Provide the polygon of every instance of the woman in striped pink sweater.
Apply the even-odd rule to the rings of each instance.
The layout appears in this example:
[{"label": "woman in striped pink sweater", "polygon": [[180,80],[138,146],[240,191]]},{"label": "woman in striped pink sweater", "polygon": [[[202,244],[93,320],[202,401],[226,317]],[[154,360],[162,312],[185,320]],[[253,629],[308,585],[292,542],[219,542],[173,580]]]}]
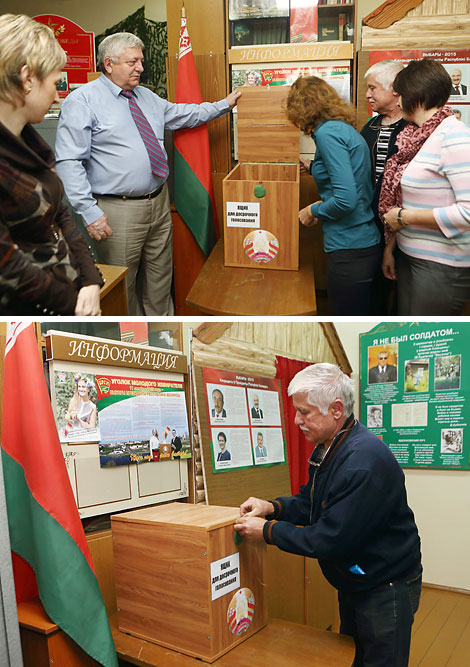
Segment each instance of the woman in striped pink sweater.
[{"label": "woman in striped pink sweater", "polygon": [[384,176],[379,207],[385,224],[388,241],[384,254],[383,268],[386,278],[398,280],[398,315],[460,315],[470,296],[470,129],[455,117],[450,107],[445,106],[452,89],[450,76],[441,64],[431,59],[410,62],[397,76],[392,87],[399,95],[404,118],[412,122],[397,137],[398,152],[388,160]]}]

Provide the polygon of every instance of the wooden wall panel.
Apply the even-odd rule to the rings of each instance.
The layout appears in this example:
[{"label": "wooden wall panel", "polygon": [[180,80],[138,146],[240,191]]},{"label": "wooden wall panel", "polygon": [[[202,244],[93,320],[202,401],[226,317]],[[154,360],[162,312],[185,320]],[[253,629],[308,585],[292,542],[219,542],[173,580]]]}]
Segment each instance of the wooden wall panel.
[{"label": "wooden wall panel", "polygon": [[[225,98],[226,94],[225,58],[223,54],[217,55],[202,55],[195,57],[196,67],[203,101],[215,102]],[[228,153],[228,137],[230,114],[226,114],[222,117],[209,122],[208,127],[211,156],[211,168],[213,172],[227,174],[230,169],[230,163]],[[168,99],[173,102],[175,97],[177,66],[178,62],[177,56],[172,56],[168,62],[169,77],[168,82]]]},{"label": "wooden wall panel", "polygon": [[232,371],[237,371],[243,367],[243,372],[268,377],[275,377],[275,356],[272,352],[251,344],[242,340],[227,340],[224,338],[213,343],[209,346],[205,345],[194,339],[192,343],[193,360],[197,365],[221,368]]},{"label": "wooden wall panel", "polygon": [[117,610],[115,584],[113,555],[112,538],[111,529],[87,535],[87,540],[96,574],[105,605],[108,616],[114,614]]},{"label": "wooden wall panel", "polygon": [[[225,0],[184,0],[188,30],[193,50],[195,55],[212,53],[216,54],[225,52]],[[178,48],[181,17],[182,0],[167,0],[168,52],[170,57],[178,54]]]},{"label": "wooden wall panel", "polygon": [[369,112],[368,103],[365,96],[367,89],[367,85],[364,76],[369,67],[369,51],[360,51],[358,54],[358,62],[357,69],[358,73],[357,96],[356,124],[359,131],[369,119]]},{"label": "wooden wall panel", "polygon": [[407,17],[426,16],[441,16],[450,15],[450,16],[462,14],[462,15],[470,13],[470,0],[424,0],[415,8],[410,10],[406,15]]},{"label": "wooden wall panel", "polygon": [[[314,270],[315,286],[317,290],[326,290],[327,283],[326,279],[327,261],[327,255],[323,248],[323,241],[322,226],[318,224],[312,227],[302,230],[314,239],[312,259]],[[311,176],[305,174],[300,177],[300,195],[299,210],[310,204],[314,203],[320,199],[314,180]]]},{"label": "wooden wall panel", "polygon": [[226,176],[227,172],[212,172],[212,180],[214,191],[214,195],[216,206],[218,222],[219,224],[220,236],[223,237],[224,229],[224,214],[222,202],[223,202],[223,180]]},{"label": "wooden wall panel", "polygon": [[266,576],[269,618],[276,618],[302,624],[308,624],[305,617],[304,600],[305,579],[304,570],[305,557],[303,557],[285,552],[273,546],[269,546],[267,550],[266,565]]},{"label": "wooden wall panel", "polygon": [[470,15],[448,15],[442,16],[437,15],[433,16],[407,16],[388,27],[383,29],[368,28],[365,24],[362,28],[362,49],[366,50],[407,49],[433,49],[468,48],[470,33]]},{"label": "wooden wall panel", "polygon": [[[275,359],[276,354],[307,361],[336,363],[335,354],[327,339],[320,323],[316,322],[249,322],[242,321],[233,323],[225,332],[222,338],[210,347],[221,363],[230,363],[232,368],[236,363],[250,364],[250,359],[257,365],[261,363],[264,367],[263,374],[269,377],[274,377],[276,372]],[[195,359],[199,362],[199,352],[203,351],[199,347],[194,351]]]},{"label": "wooden wall panel", "polygon": [[305,624],[310,625],[324,629],[335,628],[337,625],[338,613],[337,591],[328,582],[323,575],[317,560],[310,558],[305,558]]}]

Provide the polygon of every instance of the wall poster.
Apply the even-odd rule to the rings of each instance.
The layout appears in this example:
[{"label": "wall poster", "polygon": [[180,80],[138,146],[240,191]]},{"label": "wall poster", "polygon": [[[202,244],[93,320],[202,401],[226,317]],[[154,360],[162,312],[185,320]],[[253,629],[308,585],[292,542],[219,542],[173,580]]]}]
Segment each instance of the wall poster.
[{"label": "wall poster", "polygon": [[[412,60],[427,58],[432,58],[441,63],[449,74],[452,81],[452,90],[448,102],[459,119],[470,127],[470,49],[456,49],[434,50],[403,50],[369,51],[369,66],[384,60],[398,60],[405,65]],[[372,111],[369,106],[369,116],[372,116]]]},{"label": "wall poster", "polygon": [[55,370],[53,375],[56,422],[60,439],[64,443],[82,443],[99,442],[100,463],[103,468],[152,461],[191,458],[191,450],[183,381],[96,374],[79,371]]},{"label": "wall poster", "polygon": [[470,323],[385,323],[360,336],[360,420],[371,430],[386,442],[402,467],[470,470],[470,424],[468,420],[468,404],[470,397],[470,348],[469,343]]},{"label": "wall poster", "polygon": [[183,382],[172,380],[154,380],[132,377],[96,375],[98,409],[100,422],[100,464],[104,467],[191,457],[190,439]]},{"label": "wall poster", "polygon": [[202,373],[205,391],[206,407],[211,440],[211,451],[213,472],[217,473],[232,469],[282,463],[286,464],[285,439],[282,426],[280,385],[278,380],[271,378],[256,377],[228,371],[209,368],[203,368]]},{"label": "wall poster", "polygon": [[86,31],[82,27],[65,17],[53,14],[43,14],[32,17],[38,22],[48,26],[53,32],[56,38],[67,55],[67,61],[61,75],[61,79],[57,85],[58,95],[61,100],[76,88],[88,82],[88,74],[95,71],[95,54],[94,33]]},{"label": "wall poster", "polygon": [[351,73],[350,60],[332,60],[332,61],[308,62],[290,62],[243,64],[232,64],[232,91],[240,86],[273,85],[292,85],[296,79],[302,76],[315,76],[325,79],[343,99],[350,102],[350,91]]}]

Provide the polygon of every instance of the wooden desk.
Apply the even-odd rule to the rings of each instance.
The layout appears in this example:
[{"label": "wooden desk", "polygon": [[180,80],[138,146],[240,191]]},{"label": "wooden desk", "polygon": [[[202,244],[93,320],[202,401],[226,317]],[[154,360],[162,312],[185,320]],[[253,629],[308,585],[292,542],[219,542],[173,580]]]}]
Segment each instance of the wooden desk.
[{"label": "wooden desk", "polygon": [[24,667],[49,667],[53,665],[59,667],[99,667],[98,663],[89,656],[66,634],[53,623],[46,614],[39,600],[31,600],[18,604],[18,616]]},{"label": "wooden desk", "polygon": [[127,302],[127,298],[125,282],[125,277],[128,272],[127,267],[100,264],[98,267],[102,273],[105,283],[100,292],[101,312],[102,316],[128,316]]},{"label": "wooden desk", "polygon": [[[287,621],[272,619],[267,626],[214,662],[212,667],[258,667],[262,665],[270,667],[298,667],[303,664],[312,667],[350,667],[354,657],[355,650],[352,638],[329,632],[314,627],[295,624]],[[193,658],[121,632],[117,626],[117,614],[109,619],[118,657],[140,667],[192,667],[196,664]],[[184,628],[175,628],[175,632],[184,632]],[[199,665],[208,664],[198,661]]]},{"label": "wooden desk", "polygon": [[223,241],[219,240],[192,287],[186,299],[187,303],[205,313],[216,315],[238,315],[242,316],[257,315],[288,315],[295,316],[316,315],[317,309],[316,303],[312,243],[312,235],[300,234],[300,267],[298,271],[276,270],[263,269],[262,265],[258,268],[224,267],[224,254]]}]

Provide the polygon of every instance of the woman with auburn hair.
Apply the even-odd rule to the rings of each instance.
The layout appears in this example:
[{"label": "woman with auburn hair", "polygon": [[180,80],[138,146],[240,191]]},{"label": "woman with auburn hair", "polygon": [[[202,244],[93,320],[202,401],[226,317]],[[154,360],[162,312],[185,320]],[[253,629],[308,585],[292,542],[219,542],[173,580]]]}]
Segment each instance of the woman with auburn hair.
[{"label": "woman with auburn hair", "polygon": [[[386,162],[379,204],[379,210],[384,220],[387,244],[384,252],[383,269],[385,277],[398,280],[398,315],[461,315],[470,294],[470,129],[454,115],[452,108],[446,105],[452,89],[452,80],[443,65],[433,59],[412,60],[397,76],[392,86],[398,94],[403,117],[411,123],[398,135],[396,143],[399,151]],[[398,245],[396,269],[394,249]]]},{"label": "woman with auburn hair", "polygon": [[370,156],[367,144],[353,126],[355,114],[353,107],[344,101],[332,87],[321,78],[312,76],[298,78],[291,87],[287,100],[287,117],[299,128],[314,139],[316,147],[314,160],[300,159],[302,173],[310,173],[314,179],[321,199],[299,211],[299,220],[306,226],[312,226],[320,222],[323,230],[324,248],[328,256],[327,285],[330,315],[371,315],[372,303],[372,289],[380,266],[381,256],[380,234],[374,222],[374,216],[371,205],[373,195],[370,172]]},{"label": "woman with auburn hair", "polygon": [[41,122],[52,104],[59,101],[56,87],[61,78],[61,72],[66,62],[66,55],[49,28],[26,16],[6,14],[0,17],[0,315],[99,315],[101,276],[95,265],[86,242],[62,201],[64,192],[61,181],[53,170],[55,159],[53,151],[30,125]]}]

